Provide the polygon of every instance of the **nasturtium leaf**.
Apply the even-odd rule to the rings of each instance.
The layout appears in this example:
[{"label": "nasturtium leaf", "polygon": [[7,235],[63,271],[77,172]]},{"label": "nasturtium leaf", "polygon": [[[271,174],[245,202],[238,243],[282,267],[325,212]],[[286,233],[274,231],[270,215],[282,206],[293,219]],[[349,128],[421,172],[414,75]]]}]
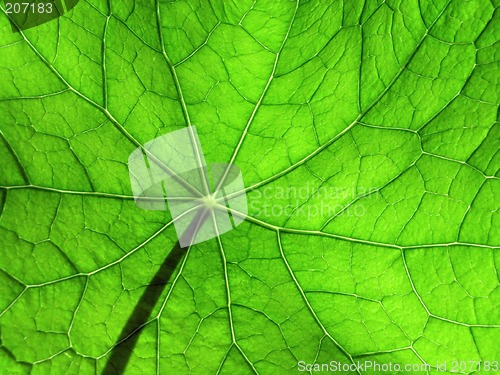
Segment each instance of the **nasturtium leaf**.
[{"label": "nasturtium leaf", "polygon": [[[389,373],[497,374],[500,358],[500,128],[498,124],[500,81],[500,2],[496,0],[378,0],[332,1],[84,0],[57,19],[23,31],[13,32],[4,2],[0,7],[0,249],[0,374],[99,374],[119,347],[127,355],[126,374],[281,374],[315,370],[305,365],[364,362],[428,365],[423,371],[394,369]],[[248,203],[247,221],[219,237],[190,247],[140,330],[136,342],[120,337],[139,300],[178,238],[169,211],[143,211],[134,201],[127,166],[128,155],[152,139],[195,124],[207,163],[234,163],[242,171]],[[352,369],[345,373],[378,374],[382,369]]]}]

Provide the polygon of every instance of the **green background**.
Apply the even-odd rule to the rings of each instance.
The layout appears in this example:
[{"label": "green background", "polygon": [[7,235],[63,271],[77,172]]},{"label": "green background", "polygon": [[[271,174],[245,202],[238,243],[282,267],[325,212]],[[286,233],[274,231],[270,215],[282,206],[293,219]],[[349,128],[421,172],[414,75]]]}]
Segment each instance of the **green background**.
[{"label": "green background", "polygon": [[[128,154],[147,141],[188,125],[196,125],[207,163],[233,161],[241,170],[248,191],[249,217],[242,225],[220,237],[192,247],[160,299],[133,350],[127,374],[196,374],[297,373],[297,361],[324,363],[333,360],[349,363],[367,359],[384,363],[427,363],[433,366],[448,361],[500,361],[499,146],[500,2],[483,0],[249,1],[84,0],[59,19],[23,32],[13,33],[3,6],[0,16],[0,373],[89,374],[101,372],[132,310],[177,238],[168,211],[141,211],[133,200],[127,168]],[[306,189],[303,195],[281,194]],[[281,209],[269,214],[266,205]],[[443,374],[433,367],[429,374]],[[323,192],[342,192],[324,197]]]}]

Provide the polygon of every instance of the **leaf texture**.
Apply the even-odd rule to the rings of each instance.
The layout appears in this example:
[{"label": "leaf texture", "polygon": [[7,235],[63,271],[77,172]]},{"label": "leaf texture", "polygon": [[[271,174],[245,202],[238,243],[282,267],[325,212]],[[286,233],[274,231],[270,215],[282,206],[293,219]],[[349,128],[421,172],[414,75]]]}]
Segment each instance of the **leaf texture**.
[{"label": "leaf texture", "polygon": [[[126,163],[130,152],[154,138],[189,125],[196,125],[207,162],[235,163],[242,171],[249,205],[248,219],[233,231],[190,248],[140,333],[131,354],[126,374],[260,374],[297,373],[297,362],[316,363],[369,361],[431,365],[424,373],[438,374],[437,364],[455,361],[500,361],[500,314],[499,123],[500,10],[498,0],[320,1],[86,0],[55,21],[13,34],[3,3],[0,18],[0,272],[0,369],[8,374],[101,374],[133,309],[177,239],[169,211],[141,211],[133,200]],[[476,364],[462,373],[492,374]]]}]

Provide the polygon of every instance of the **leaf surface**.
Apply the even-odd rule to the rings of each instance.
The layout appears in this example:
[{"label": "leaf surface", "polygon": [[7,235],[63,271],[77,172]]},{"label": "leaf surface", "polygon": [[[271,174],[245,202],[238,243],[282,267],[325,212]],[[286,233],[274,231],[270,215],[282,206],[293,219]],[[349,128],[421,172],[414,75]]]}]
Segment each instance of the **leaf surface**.
[{"label": "leaf surface", "polygon": [[141,211],[133,200],[126,163],[130,153],[153,138],[196,124],[207,162],[235,163],[242,171],[249,205],[248,219],[233,231],[190,248],[141,331],[127,367],[127,374],[166,373],[296,373],[298,363],[352,363],[367,359],[381,363],[430,364],[427,374],[444,373],[435,366],[457,361],[475,361],[464,373],[490,374],[476,362],[499,361],[500,312],[499,137],[499,1],[259,1],[84,1],[56,21],[13,34],[3,4],[0,19],[0,245],[0,327],[1,331],[0,368],[10,373],[102,373],[137,302],[177,239],[169,211]]}]

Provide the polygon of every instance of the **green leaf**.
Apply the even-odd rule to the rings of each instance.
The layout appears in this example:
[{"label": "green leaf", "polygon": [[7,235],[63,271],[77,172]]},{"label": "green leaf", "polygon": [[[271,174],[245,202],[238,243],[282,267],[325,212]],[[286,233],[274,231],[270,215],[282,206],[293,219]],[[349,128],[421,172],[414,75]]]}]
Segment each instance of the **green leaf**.
[{"label": "green leaf", "polygon": [[[500,4],[497,0],[251,1],[84,0],[58,19],[22,32],[13,32],[3,5],[0,17],[0,288],[0,373],[100,374],[118,343],[122,331],[147,286],[178,239],[168,211],[143,211],[134,203],[127,167],[129,153],[152,139],[189,125],[196,125],[207,163],[234,163],[242,170],[250,210],[247,220],[229,233],[190,248],[145,324],[135,345],[121,344],[131,355],[126,374],[296,373],[302,364],[373,362],[430,365],[425,371],[402,369],[391,373],[452,373],[454,361],[466,361],[462,373],[491,374],[500,360],[500,228],[499,75]],[[360,374],[377,374],[380,370],[358,369]]]}]

